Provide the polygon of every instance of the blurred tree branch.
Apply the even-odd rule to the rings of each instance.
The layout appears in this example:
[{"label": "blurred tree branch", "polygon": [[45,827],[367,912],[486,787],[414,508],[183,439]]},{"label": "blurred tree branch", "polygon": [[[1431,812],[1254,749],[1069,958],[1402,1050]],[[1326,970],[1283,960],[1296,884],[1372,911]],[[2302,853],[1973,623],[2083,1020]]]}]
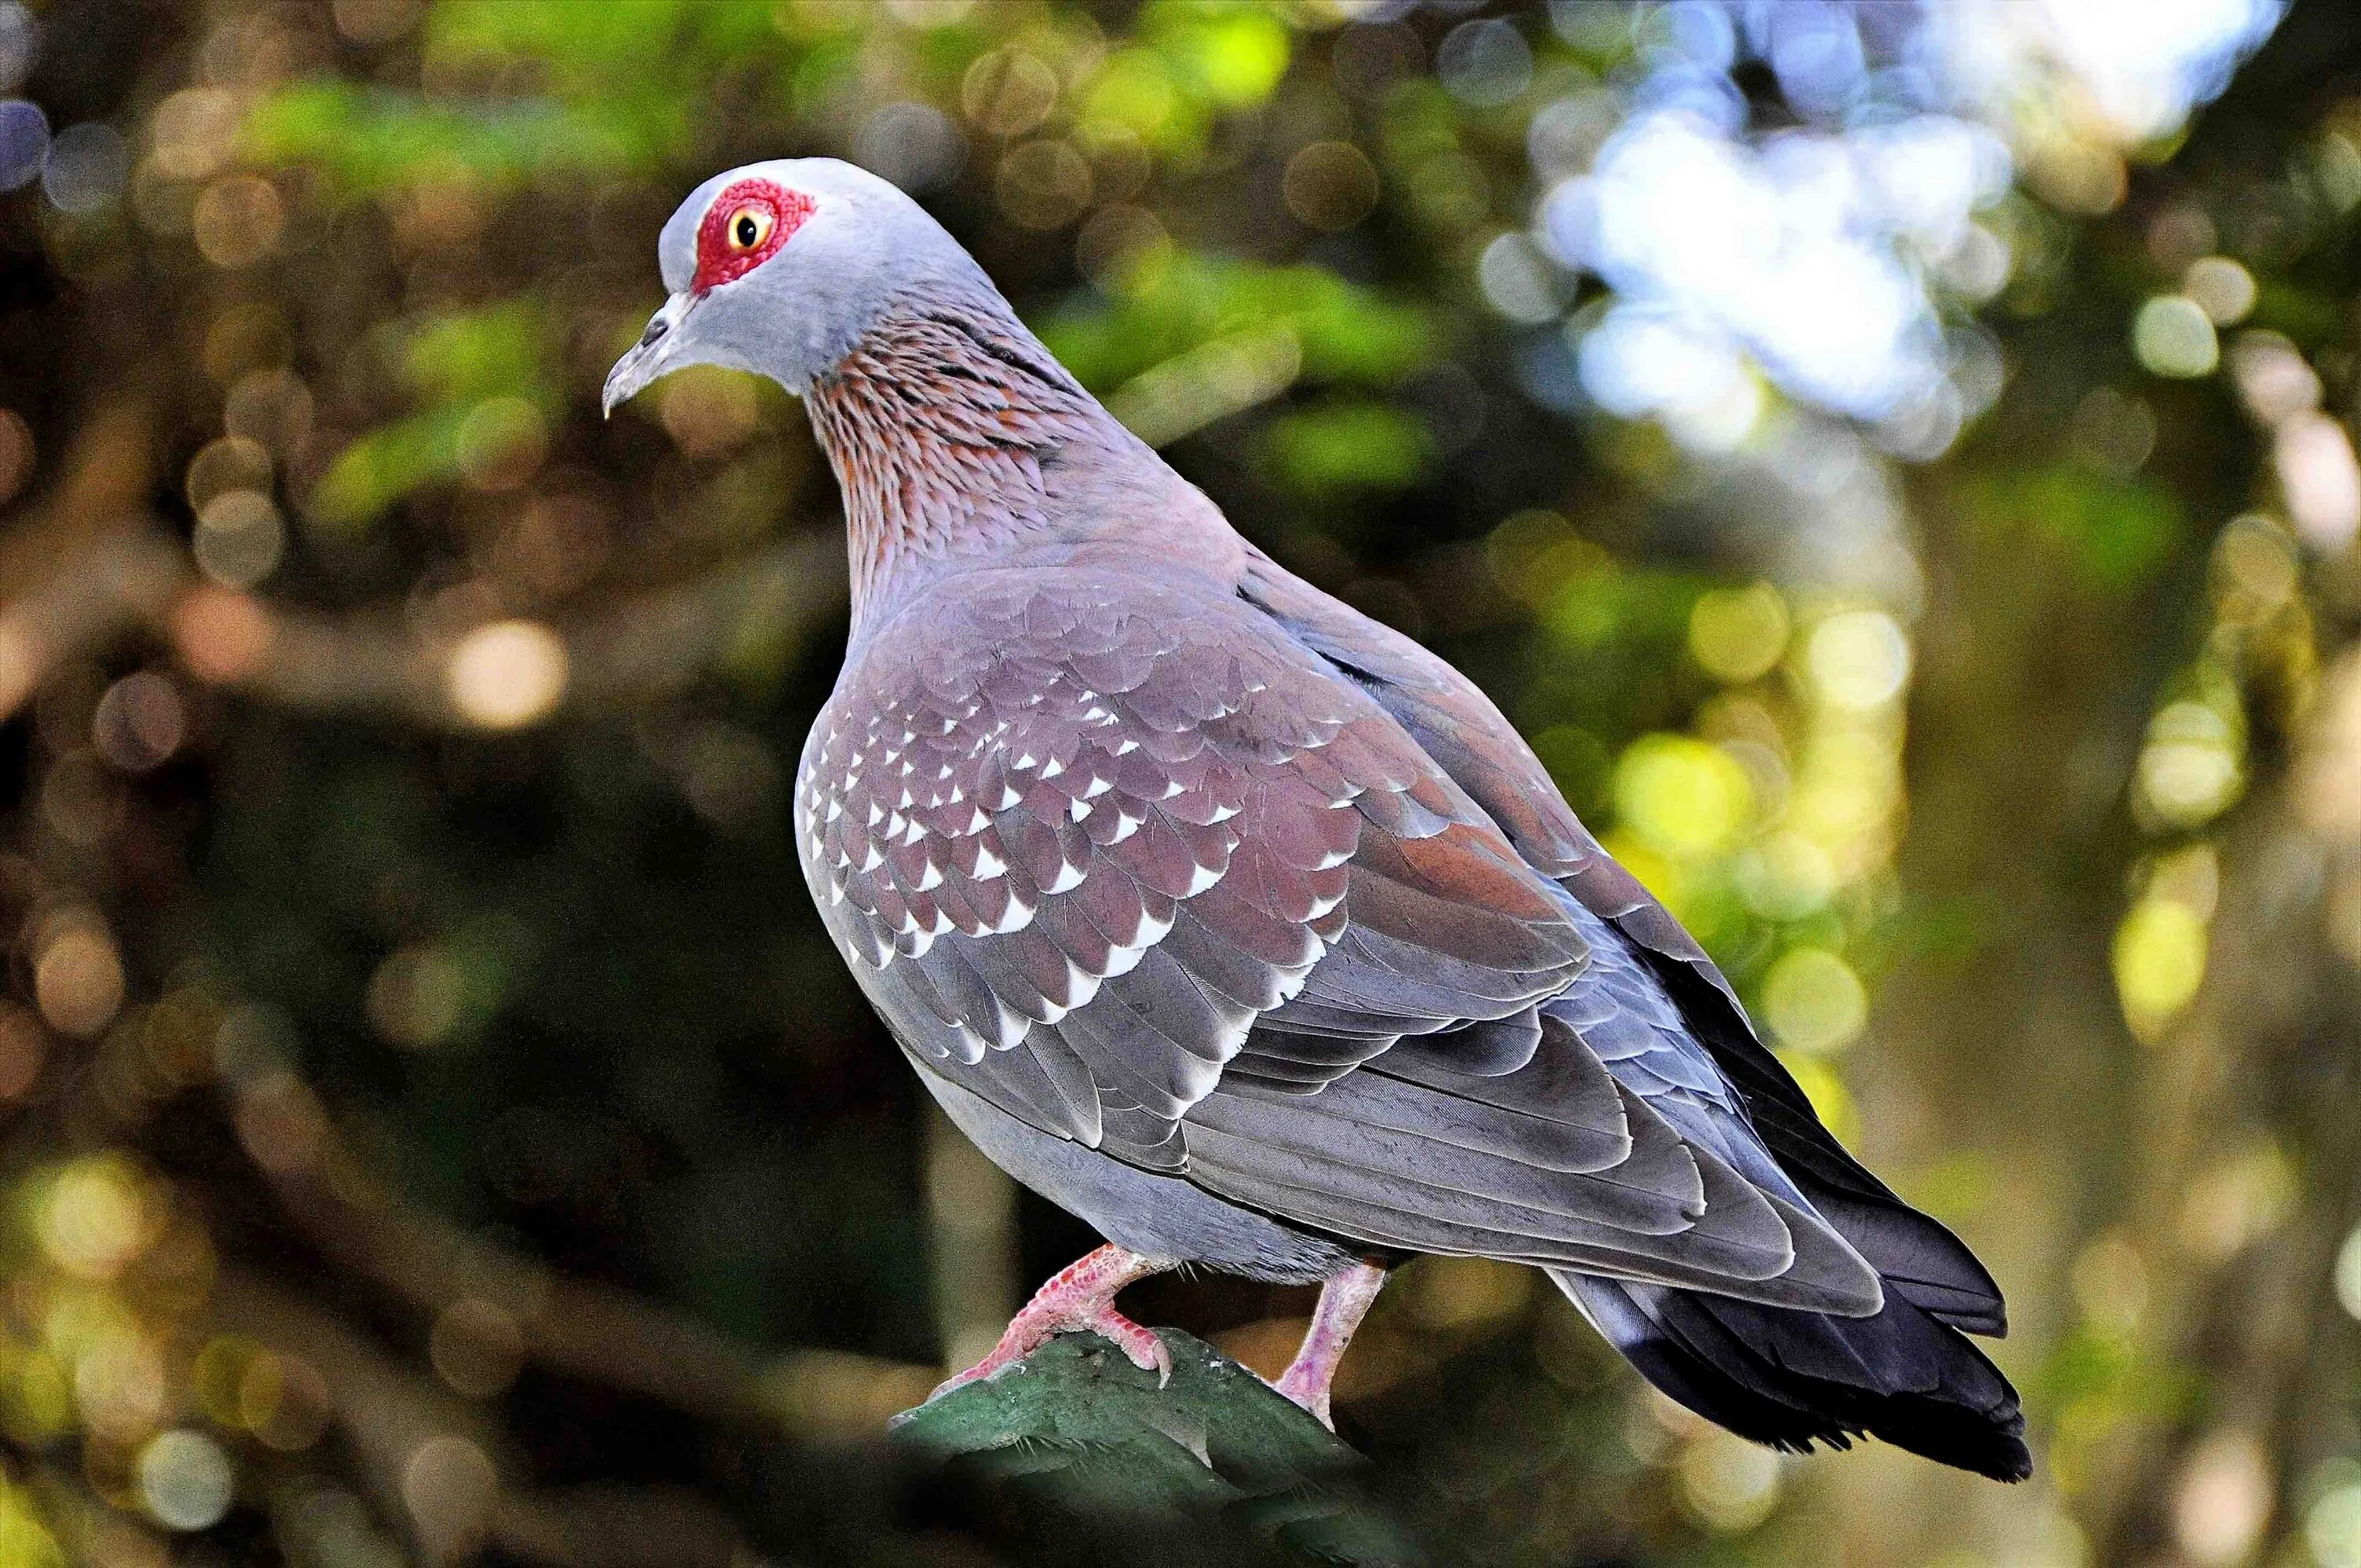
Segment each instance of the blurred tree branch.
[{"label": "blurred tree branch", "polygon": [[[684,686],[753,628],[793,647],[819,621],[836,611],[845,567],[841,543],[820,532],[785,536],[687,583],[614,601],[558,628],[566,647],[567,700],[584,707],[625,711]],[[176,644],[190,667],[263,699],[306,711],[380,711],[439,728],[465,723],[448,697],[445,676],[454,643],[392,623],[390,618],[324,617],[198,587],[171,621]],[[218,617],[251,616],[249,625],[233,629],[255,651],[250,660],[210,667],[202,638]]]},{"label": "blurred tree branch", "polygon": [[225,1271],[214,1290],[215,1312],[223,1327],[319,1370],[326,1383],[335,1420],[359,1460],[380,1517],[406,1520],[412,1548],[430,1563],[464,1560],[487,1542],[530,1562],[568,1568],[630,1563],[656,1568],[714,1568],[734,1562],[742,1550],[736,1531],[713,1506],[675,1488],[598,1488],[571,1492],[538,1492],[516,1484],[484,1413],[389,1355],[372,1339],[305,1299],[240,1272]]},{"label": "blurred tree branch", "polygon": [[575,1279],[399,1202],[343,1145],[312,1091],[280,1074],[262,1087],[244,1092],[269,1094],[309,1127],[300,1158],[278,1160],[263,1168],[288,1216],[324,1255],[355,1277],[371,1280],[430,1321],[470,1298],[491,1301],[515,1322],[527,1357],[550,1370],[639,1395],[708,1420],[774,1430],[804,1442],[873,1442],[892,1413],[923,1396],[939,1374],[936,1370],[822,1349],[764,1353],[622,1290]]},{"label": "blurred tree branch", "polygon": [[[136,630],[160,630],[195,675],[270,702],[308,712],[379,712],[437,727],[456,728],[467,722],[447,696],[446,670],[455,640],[422,634],[386,614],[320,615],[203,582],[172,536],[158,522],[118,523],[79,539],[32,584],[0,604],[0,718],[15,709],[56,664],[99,652]],[[686,584],[609,603],[564,628],[569,698],[584,706],[627,709],[683,686],[754,628],[792,646],[837,607],[843,568],[841,545],[817,533],[798,533],[732,560]]]}]

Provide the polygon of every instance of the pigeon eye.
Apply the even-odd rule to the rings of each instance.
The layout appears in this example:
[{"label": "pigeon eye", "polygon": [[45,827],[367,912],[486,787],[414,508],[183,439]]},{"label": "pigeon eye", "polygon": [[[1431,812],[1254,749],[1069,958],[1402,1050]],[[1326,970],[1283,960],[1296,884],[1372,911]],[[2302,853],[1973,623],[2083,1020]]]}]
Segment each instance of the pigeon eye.
[{"label": "pigeon eye", "polygon": [[774,215],[765,208],[750,204],[737,209],[729,219],[726,227],[729,247],[734,251],[744,252],[757,249],[769,236],[774,222]]},{"label": "pigeon eye", "polygon": [[742,277],[775,254],[814,213],[816,203],[808,195],[760,178],[737,181],[714,198],[699,218],[695,238],[696,268],[690,288],[700,294]]}]

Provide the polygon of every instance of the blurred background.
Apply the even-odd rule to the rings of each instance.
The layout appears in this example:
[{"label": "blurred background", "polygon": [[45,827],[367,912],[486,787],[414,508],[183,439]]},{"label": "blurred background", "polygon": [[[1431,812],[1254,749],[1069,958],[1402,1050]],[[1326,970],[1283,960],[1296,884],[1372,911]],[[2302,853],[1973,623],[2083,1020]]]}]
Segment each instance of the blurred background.
[{"label": "blurred background", "polygon": [[[2008,1490],[1883,1451],[1785,1459],[1720,1435],[1643,1390],[1532,1273],[1429,1259],[1403,1270],[1346,1364],[1339,1415],[1400,1518],[1449,1558],[1489,1564],[2361,1565],[2361,28],[2340,0],[1696,0],[1508,6],[1455,0],[0,1],[0,1563],[976,1563],[1088,1559],[1107,1545],[942,1497],[884,1462],[881,1428],[1093,1237],[1002,1179],[936,1121],[818,927],[795,865],[783,785],[841,653],[846,595],[836,493],[793,400],[743,376],[685,372],[601,423],[599,378],[659,302],[655,232],[708,173],[779,154],[847,156],[917,192],[1083,379],[1286,565],[1444,653],[1494,693],[1598,831],[1709,944],[1828,1120],[1908,1197],[1958,1227],[2004,1283],[2040,1472]],[[1168,1278],[1131,1299],[1269,1370],[1284,1361],[1309,1293]]]}]

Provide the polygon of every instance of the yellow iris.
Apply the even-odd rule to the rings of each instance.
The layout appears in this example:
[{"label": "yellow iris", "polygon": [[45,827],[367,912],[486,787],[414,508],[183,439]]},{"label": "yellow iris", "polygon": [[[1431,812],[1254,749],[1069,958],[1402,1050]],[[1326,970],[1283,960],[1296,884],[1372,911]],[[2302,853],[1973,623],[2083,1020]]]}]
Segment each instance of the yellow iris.
[{"label": "yellow iris", "polygon": [[725,226],[728,244],[732,250],[741,252],[756,250],[769,238],[775,218],[767,207],[750,204],[739,208],[731,214]]}]

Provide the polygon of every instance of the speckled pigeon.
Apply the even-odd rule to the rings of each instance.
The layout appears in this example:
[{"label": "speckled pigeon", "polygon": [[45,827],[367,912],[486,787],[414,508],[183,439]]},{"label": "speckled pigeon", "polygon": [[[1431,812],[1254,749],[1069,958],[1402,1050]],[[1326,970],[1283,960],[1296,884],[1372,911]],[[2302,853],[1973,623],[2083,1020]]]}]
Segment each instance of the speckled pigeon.
[{"label": "speckled pigeon", "polygon": [[2004,1332],[2001,1294],[1967,1248],[1861,1168],[1822,1125],[1700,947],[1595,840],[1495,706],[1437,656],[1283,570],[1100,405],[1026,329],[975,261],[901,191],[841,161],[761,162],[707,181],[663,229],[659,258],[670,297],[606,382],[608,408],[681,365],[714,363],[763,374],[800,396],[843,490],[853,609],[842,676],[811,731],[796,781],[793,828],[812,897],[862,988],[949,1117],[1015,1178],[1092,1223],[1110,1241],[1044,1286],[989,1356],[945,1387],[993,1374],[1064,1329],[1095,1329],[1148,1367],[1163,1347],[1112,1304],[1126,1283],[1183,1264],[1323,1287],[1309,1335],[1278,1387],[1325,1420],[1335,1363],[1390,1266],[1421,1253],[1505,1259],[1543,1268],[1594,1326],[1666,1394],[1745,1437],[1794,1449],[1872,1433],[1937,1460],[2006,1479],[2029,1471],[2015,1391],[1962,1334]]}]

